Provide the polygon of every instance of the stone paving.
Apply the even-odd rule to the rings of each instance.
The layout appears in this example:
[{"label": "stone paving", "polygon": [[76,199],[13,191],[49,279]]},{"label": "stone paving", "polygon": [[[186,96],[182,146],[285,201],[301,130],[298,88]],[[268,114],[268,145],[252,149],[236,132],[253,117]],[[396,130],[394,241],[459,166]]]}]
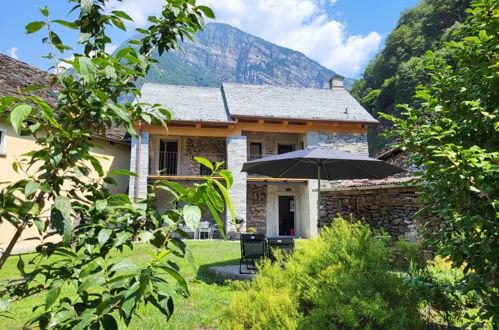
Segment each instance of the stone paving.
[{"label": "stone paving", "polygon": [[[239,265],[229,265],[227,266],[218,266],[210,267],[208,268],[208,272],[221,277],[227,280],[236,280],[238,281],[251,280],[256,276],[253,274],[240,274],[239,271]],[[243,272],[247,272],[247,271],[244,265],[243,266]]]}]

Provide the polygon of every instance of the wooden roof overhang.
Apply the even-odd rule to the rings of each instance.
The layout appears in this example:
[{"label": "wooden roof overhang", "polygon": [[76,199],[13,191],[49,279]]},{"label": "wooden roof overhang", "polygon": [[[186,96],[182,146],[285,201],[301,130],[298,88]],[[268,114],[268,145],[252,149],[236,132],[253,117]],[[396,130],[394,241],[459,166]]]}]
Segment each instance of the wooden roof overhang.
[{"label": "wooden roof overhang", "polygon": [[[247,177],[248,184],[268,184],[299,185],[306,185],[308,181],[307,179],[280,178],[261,177]],[[199,182],[203,182],[203,176],[188,176],[166,175],[149,175],[148,178],[150,180],[166,180],[178,182],[185,182],[190,183]],[[223,177],[215,176],[212,178],[218,180],[223,180]]]},{"label": "wooden roof overhang", "polygon": [[158,135],[183,136],[226,137],[242,135],[242,131],[260,132],[291,133],[324,132],[341,133],[350,133],[367,134],[367,125],[372,125],[377,123],[367,122],[329,121],[274,118],[235,117],[233,122],[207,122],[179,121],[175,120],[168,123],[168,129],[160,125],[150,125],[143,122],[139,125],[137,122],[134,127],[140,131]]}]

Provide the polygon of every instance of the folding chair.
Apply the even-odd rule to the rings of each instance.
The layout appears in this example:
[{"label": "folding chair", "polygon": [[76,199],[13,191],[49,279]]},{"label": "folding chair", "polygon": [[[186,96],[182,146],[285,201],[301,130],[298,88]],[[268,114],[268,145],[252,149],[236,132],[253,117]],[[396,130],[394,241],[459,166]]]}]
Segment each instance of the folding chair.
[{"label": "folding chair", "polygon": [[240,239],[241,247],[240,270],[240,274],[251,274],[251,272],[243,272],[242,269],[243,264],[245,265],[247,270],[256,270],[255,260],[258,260],[266,257],[266,240],[265,235],[261,234],[241,234]]}]

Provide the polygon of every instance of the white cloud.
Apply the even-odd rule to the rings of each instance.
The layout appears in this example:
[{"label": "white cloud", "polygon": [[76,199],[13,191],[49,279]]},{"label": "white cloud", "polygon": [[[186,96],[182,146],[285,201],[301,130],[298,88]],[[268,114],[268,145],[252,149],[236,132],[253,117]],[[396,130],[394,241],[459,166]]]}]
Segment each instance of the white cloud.
[{"label": "white cloud", "polygon": [[[300,51],[306,55],[338,73],[351,77],[358,75],[373,53],[378,50],[382,39],[380,34],[374,31],[364,35],[349,35],[347,27],[345,23],[331,19],[328,10],[338,0],[199,0],[198,3],[212,7],[217,17],[216,21],[227,23],[264,39],[286,47]],[[138,26],[145,25],[147,16],[160,13],[162,0],[126,0],[122,3],[114,3],[113,7],[130,13]]]},{"label": "white cloud", "polygon": [[18,59],[17,53],[18,49],[17,47],[13,47],[8,50],[8,55],[13,58],[16,59]]},{"label": "white cloud", "polygon": [[118,48],[118,46],[113,44],[107,44],[105,49],[106,53],[111,54]]}]

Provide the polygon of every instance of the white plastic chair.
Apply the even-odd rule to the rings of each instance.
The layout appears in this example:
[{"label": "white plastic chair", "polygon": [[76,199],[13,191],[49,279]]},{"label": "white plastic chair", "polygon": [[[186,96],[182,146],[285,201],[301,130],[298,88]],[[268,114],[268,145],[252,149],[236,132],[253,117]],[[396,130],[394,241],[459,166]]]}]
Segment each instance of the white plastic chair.
[{"label": "white plastic chair", "polygon": [[202,233],[206,233],[208,239],[212,239],[213,237],[213,231],[210,222],[206,221],[201,221],[199,224],[198,234],[198,238],[201,239],[202,237]]},{"label": "white plastic chair", "polygon": [[190,234],[192,233],[193,238],[191,239],[196,239],[199,234],[198,231],[196,231],[186,227],[185,225],[180,225],[180,227],[185,233]]}]

